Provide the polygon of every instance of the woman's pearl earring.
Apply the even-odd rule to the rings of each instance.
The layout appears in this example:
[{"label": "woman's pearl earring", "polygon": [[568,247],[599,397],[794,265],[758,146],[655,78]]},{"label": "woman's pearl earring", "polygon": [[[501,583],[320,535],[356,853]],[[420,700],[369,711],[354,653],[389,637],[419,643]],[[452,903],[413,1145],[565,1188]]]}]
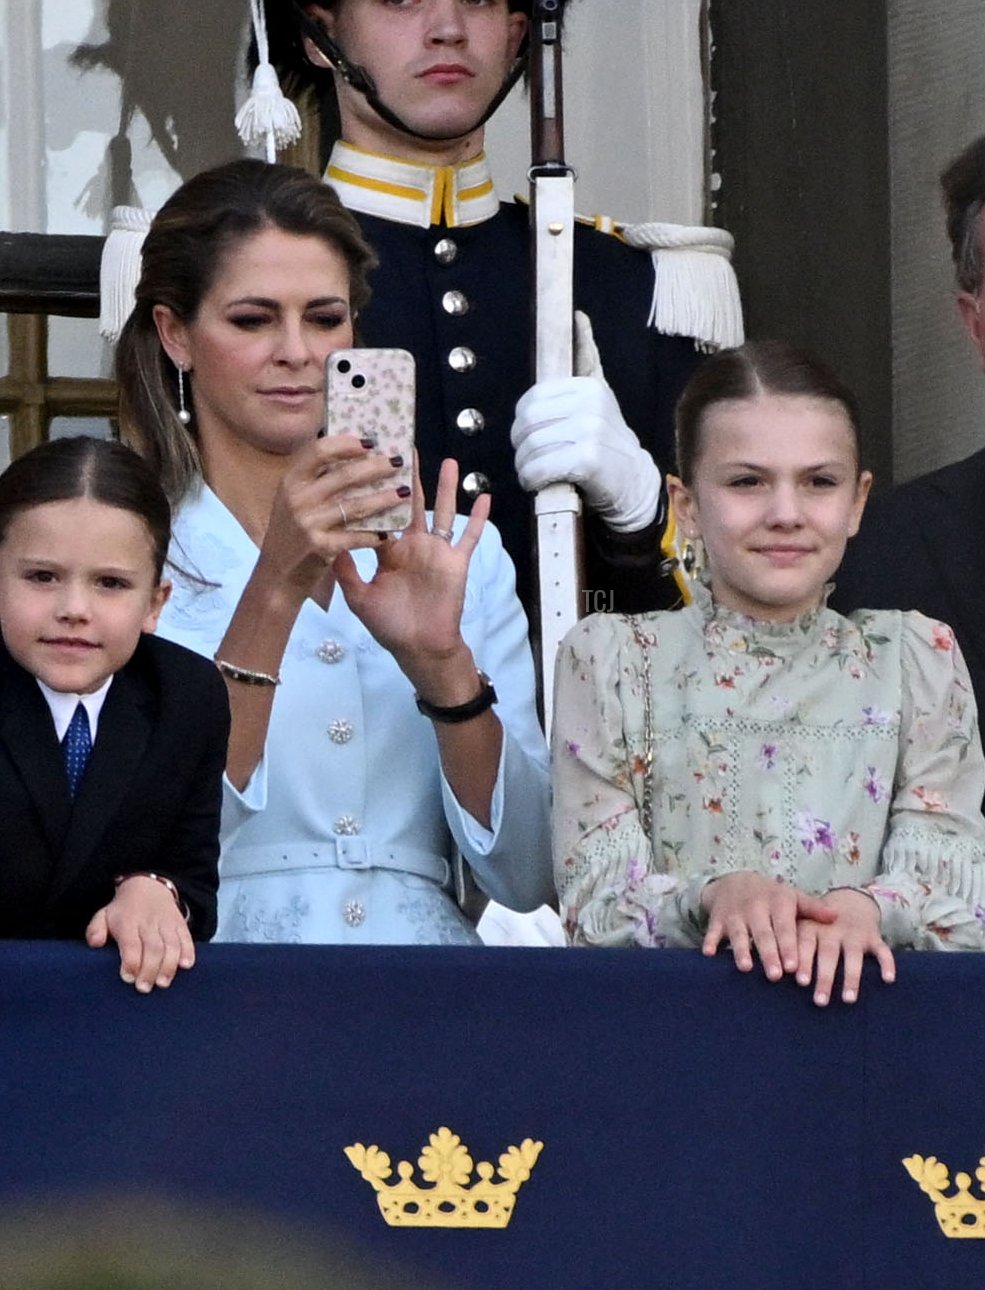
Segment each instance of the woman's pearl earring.
[{"label": "woman's pearl earring", "polygon": [[185,399],[184,368],[182,364],[177,364],[179,409],[177,415],[180,422],[186,426],[190,423],[192,415],[186,406]]}]

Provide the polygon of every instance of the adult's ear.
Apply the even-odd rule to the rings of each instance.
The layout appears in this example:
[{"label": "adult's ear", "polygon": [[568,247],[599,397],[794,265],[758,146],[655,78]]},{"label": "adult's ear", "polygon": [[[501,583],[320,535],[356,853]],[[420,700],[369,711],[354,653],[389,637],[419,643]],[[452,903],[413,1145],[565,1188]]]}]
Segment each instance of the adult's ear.
[{"label": "adult's ear", "polygon": [[187,327],[168,305],[157,304],[153,307],[152,315],[162,347],[175,365],[191,371],[192,366]]},{"label": "adult's ear", "polygon": [[516,58],[528,29],[528,19],[526,14],[518,11],[511,11],[509,15],[510,33],[509,41],[510,61]]},{"label": "adult's ear", "polygon": [[961,320],[966,330],[971,337],[979,354],[983,367],[985,367],[985,322],[983,322],[980,296],[970,292],[962,291],[957,294],[957,306]]},{"label": "adult's ear", "polygon": [[[317,24],[325,29],[330,36],[334,36],[335,18],[333,11],[323,6],[314,4],[309,4],[304,7],[305,14]],[[334,65],[309,36],[303,34],[302,43],[306,58],[314,66],[322,69],[334,71]]]}]

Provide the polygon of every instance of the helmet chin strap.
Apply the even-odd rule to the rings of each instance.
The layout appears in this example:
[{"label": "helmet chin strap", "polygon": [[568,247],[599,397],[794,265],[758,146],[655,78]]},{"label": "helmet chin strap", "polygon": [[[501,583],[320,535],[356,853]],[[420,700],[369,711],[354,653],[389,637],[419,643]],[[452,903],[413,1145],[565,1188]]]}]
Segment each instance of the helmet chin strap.
[{"label": "helmet chin strap", "polygon": [[522,52],[514,61],[497,93],[477,120],[465,130],[457,129],[449,134],[439,130],[421,131],[411,126],[381,100],[375,82],[367,69],[348,60],[334,39],[305,12],[299,0],[294,0],[294,7],[301,33],[309,38],[347,84],[361,94],[381,119],[396,129],[416,139],[434,142],[450,141],[472,133],[487,122],[517,82],[527,60]]}]

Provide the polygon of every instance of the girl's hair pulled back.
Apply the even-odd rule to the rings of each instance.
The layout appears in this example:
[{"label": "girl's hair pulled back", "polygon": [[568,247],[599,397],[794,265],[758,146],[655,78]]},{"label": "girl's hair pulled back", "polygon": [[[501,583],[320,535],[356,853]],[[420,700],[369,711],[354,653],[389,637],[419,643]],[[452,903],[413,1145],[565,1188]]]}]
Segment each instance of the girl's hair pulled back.
[{"label": "girl's hair pulled back", "polygon": [[859,407],[854,393],[828,365],[811,353],[787,342],[775,340],[748,341],[739,348],[722,350],[708,358],[689,381],[677,404],[675,416],[677,472],[686,486],[692,487],[701,452],[705,415],[711,407],[721,402],[753,399],[763,394],[800,396],[837,402],[844,410],[851,425],[857,463],[859,456]]}]

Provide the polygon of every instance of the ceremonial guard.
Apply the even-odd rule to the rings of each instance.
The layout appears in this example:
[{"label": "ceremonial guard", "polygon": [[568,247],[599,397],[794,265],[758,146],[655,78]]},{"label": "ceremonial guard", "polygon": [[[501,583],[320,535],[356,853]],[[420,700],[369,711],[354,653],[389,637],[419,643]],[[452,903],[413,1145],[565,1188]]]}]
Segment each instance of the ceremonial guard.
[{"label": "ceremonial guard", "polygon": [[287,0],[266,0],[273,58],[332,71],[343,136],[333,147],[325,175],[357,217],[379,258],[371,303],[357,321],[362,344],[409,348],[417,362],[417,431],[422,477],[430,496],[442,457],[458,459],[462,482],[458,508],[466,512],[478,491],[492,493],[494,519],[515,562],[522,601],[532,611],[532,506],[527,492],[562,479],[578,485],[586,501],[586,609],[636,611],[673,601],[677,589],[661,572],[661,471],[673,463],[673,407],[705,344],[738,343],[742,334],[726,261],[731,240],[722,230],[675,230],[705,244],[712,277],[725,284],[721,327],[698,338],[666,331],[689,331],[688,321],[650,323],[661,316],[650,253],[589,223],[578,224],[574,248],[574,305],[589,317],[606,383],[577,376],[530,389],[532,296],[528,208],[498,201],[483,144],[484,126],[521,70],[532,4],[513,0],[473,6],[458,0],[422,0],[397,7],[346,0],[302,7]]}]

